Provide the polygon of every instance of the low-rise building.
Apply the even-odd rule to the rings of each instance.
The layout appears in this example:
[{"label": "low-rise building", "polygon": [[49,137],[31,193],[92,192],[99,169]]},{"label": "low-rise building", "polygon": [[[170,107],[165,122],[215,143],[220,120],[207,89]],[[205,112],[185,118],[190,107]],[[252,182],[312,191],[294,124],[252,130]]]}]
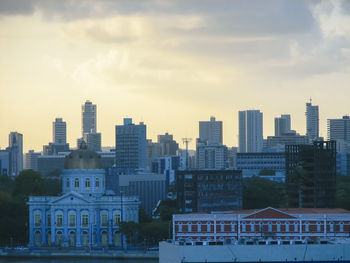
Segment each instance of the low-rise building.
[{"label": "low-rise building", "polygon": [[122,247],[124,239],[120,231],[120,222],[138,222],[138,208],[139,204],[138,197],[134,196],[116,196],[113,191],[106,190],[105,183],[105,171],[102,167],[101,157],[97,153],[89,151],[83,143],[81,149],[74,151],[67,156],[64,161],[64,169],[62,173],[62,196],[30,196],[27,204],[29,205],[29,247],[61,246],[70,247]]},{"label": "low-rise building", "polygon": [[350,227],[350,211],[342,209],[315,209],[311,208],[293,209],[277,209],[269,207],[258,211],[250,210],[204,213],[182,214],[173,215],[173,241],[185,240],[192,241],[219,241],[248,239],[249,240],[260,239],[283,240],[297,240],[312,239],[335,238],[344,238],[349,239]]},{"label": "low-rise building", "polygon": [[178,208],[183,212],[187,213],[191,212],[214,211],[221,211],[238,209],[242,209],[242,173],[238,170],[187,170],[183,171],[177,171],[176,176],[176,185]]}]

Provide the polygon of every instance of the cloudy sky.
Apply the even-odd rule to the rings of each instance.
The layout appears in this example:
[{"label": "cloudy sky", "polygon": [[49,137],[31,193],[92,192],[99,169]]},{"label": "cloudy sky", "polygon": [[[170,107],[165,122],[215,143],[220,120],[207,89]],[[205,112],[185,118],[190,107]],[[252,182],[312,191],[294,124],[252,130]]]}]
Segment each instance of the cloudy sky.
[{"label": "cloudy sky", "polygon": [[136,122],[143,121],[147,124],[147,137],[155,140],[157,134],[168,132],[173,134],[178,141],[183,137],[198,137],[198,120],[208,120],[211,115],[224,122],[224,142],[229,146],[237,145],[238,125],[238,110],[259,109],[264,113],[264,136],[273,135],[273,118],[288,113],[292,115],[292,128],[305,134],[305,102],[311,97],[314,104],[320,105],[320,125],[321,135],[326,136],[326,119],[340,117],[350,112],[350,1],[256,0],[198,0],[100,1],[0,0],[0,148],[8,146],[8,133],[13,130],[24,134],[24,149],[42,150],[42,145],[52,141],[52,121],[57,117],[62,117],[68,124],[68,140],[74,147],[81,132],[81,106],[87,98],[98,105],[98,129],[102,134],[103,146],[114,145],[114,125],[121,124],[124,117],[132,117]]}]

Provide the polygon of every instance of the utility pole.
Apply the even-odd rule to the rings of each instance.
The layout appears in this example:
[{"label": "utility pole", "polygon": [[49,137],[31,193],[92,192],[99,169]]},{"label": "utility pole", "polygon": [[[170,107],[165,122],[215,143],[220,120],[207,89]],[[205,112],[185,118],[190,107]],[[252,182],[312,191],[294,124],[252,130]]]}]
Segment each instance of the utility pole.
[{"label": "utility pole", "polygon": [[182,142],[186,145],[186,171],[188,168],[188,145],[192,140],[192,138],[182,138]]}]

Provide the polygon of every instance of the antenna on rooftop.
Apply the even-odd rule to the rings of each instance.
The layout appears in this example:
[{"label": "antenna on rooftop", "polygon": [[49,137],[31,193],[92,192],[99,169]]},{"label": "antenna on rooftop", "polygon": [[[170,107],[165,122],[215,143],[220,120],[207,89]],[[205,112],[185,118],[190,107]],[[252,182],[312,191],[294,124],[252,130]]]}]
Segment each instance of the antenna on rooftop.
[{"label": "antenna on rooftop", "polygon": [[182,142],[186,145],[186,169],[188,169],[188,145],[192,140],[192,138],[182,138]]}]

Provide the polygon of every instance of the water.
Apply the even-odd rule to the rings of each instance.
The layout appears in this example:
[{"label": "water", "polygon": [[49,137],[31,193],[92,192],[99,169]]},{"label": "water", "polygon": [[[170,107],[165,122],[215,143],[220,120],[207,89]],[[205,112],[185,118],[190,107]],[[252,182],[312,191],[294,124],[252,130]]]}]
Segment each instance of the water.
[{"label": "water", "polygon": [[55,259],[28,259],[20,258],[22,259],[15,258],[17,259],[5,258],[0,258],[0,263],[52,263],[158,263],[158,260],[135,260],[105,259]]}]

